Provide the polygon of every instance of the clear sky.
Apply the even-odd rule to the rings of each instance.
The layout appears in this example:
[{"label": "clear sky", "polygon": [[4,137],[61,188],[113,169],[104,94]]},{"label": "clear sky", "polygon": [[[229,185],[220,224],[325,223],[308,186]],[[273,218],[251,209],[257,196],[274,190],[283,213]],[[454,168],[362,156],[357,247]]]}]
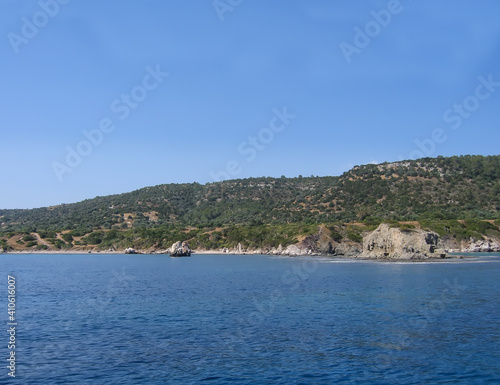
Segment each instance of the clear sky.
[{"label": "clear sky", "polygon": [[437,155],[498,154],[500,139],[500,2],[496,0],[472,1],[457,0],[345,1],[323,0],[104,0],[0,0],[0,163],[1,167],[0,208],[30,208],[71,202],[166,183],[197,182],[204,183],[228,177],[338,175],[355,165]]}]

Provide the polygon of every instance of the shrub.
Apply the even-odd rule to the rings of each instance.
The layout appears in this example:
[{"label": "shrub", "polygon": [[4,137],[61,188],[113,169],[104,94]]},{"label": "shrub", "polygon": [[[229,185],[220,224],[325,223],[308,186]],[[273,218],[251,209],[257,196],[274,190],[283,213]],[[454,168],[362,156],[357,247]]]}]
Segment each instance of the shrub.
[{"label": "shrub", "polygon": [[84,244],[97,245],[101,243],[104,237],[104,233],[101,231],[95,231],[97,232],[92,232],[92,233],[84,237],[82,240]]},{"label": "shrub", "polygon": [[348,239],[355,242],[360,243],[363,241],[363,237],[359,233],[352,231],[348,231],[347,234]]},{"label": "shrub", "polygon": [[71,243],[74,239],[71,233],[64,233],[66,234],[62,234],[61,236],[65,242],[70,243]]},{"label": "shrub", "polygon": [[49,238],[56,238],[57,234],[55,231],[40,231],[39,234],[42,239]]},{"label": "shrub", "polygon": [[7,241],[2,239],[0,241],[0,250],[4,251],[8,251],[10,248],[10,246],[8,246]]},{"label": "shrub", "polygon": [[481,234],[485,234],[487,230],[491,229],[495,229],[495,226],[494,226],[489,222],[476,219],[468,219],[464,221],[467,228],[468,229],[472,231],[477,232]]},{"label": "shrub", "polygon": [[64,246],[66,245],[62,240],[58,239],[55,239],[53,243],[55,248],[59,250]]},{"label": "shrub", "polygon": [[405,223],[405,224],[397,222],[398,223],[391,223],[390,227],[397,228],[402,230],[406,230],[415,229],[415,225],[411,224],[409,224]]},{"label": "shrub", "polygon": [[365,220],[363,221],[366,226],[373,226],[378,227],[382,221],[380,218],[376,217],[374,217],[370,216],[370,217],[365,218]]},{"label": "shrub", "polygon": [[332,226],[328,227],[327,227],[330,231],[330,235],[332,239],[336,242],[340,243],[343,238],[343,236],[337,231],[336,227]]},{"label": "shrub", "polygon": [[74,237],[77,236],[75,237],[85,236],[87,234],[92,232],[91,230],[83,229],[75,229],[68,233]]}]

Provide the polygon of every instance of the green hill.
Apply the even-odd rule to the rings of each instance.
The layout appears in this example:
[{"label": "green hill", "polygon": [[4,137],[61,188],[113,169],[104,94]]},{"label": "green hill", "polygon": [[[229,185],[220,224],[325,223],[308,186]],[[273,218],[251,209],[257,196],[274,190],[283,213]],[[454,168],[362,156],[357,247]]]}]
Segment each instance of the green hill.
[{"label": "green hill", "polygon": [[457,219],[472,218],[497,218],[500,210],[500,156],[464,156],[445,158],[432,158],[375,165],[357,166],[339,177],[253,178],[205,184],[170,184],[144,188],[133,192],[91,199],[79,203],[29,210],[0,210],[0,225],[3,230],[40,229],[109,228],[133,223],[135,227],[148,227],[167,224],[198,226],[220,226],[232,224],[280,224],[294,222],[318,223],[340,221],[344,222],[364,220],[369,217],[397,220],[418,220],[424,218]]},{"label": "green hill", "polygon": [[[128,193],[90,199],[78,203],[28,210],[0,210],[0,226],[2,234],[73,231],[75,237],[95,231],[113,230],[114,235],[132,231],[137,234],[142,231],[145,238],[152,237],[151,241],[165,235],[167,230],[171,232],[181,229],[235,229],[266,228],[260,238],[268,238],[271,230],[282,241],[290,240],[300,232],[307,233],[313,231],[304,227],[322,224],[360,222],[367,224],[383,221],[417,221],[475,219],[495,219],[500,217],[500,156],[462,156],[431,158],[374,165],[357,166],[338,177],[252,178],[205,184],[168,184],[145,188]],[[59,239],[60,244],[70,244],[63,239]],[[226,239],[229,235],[221,233],[220,237]]]}]

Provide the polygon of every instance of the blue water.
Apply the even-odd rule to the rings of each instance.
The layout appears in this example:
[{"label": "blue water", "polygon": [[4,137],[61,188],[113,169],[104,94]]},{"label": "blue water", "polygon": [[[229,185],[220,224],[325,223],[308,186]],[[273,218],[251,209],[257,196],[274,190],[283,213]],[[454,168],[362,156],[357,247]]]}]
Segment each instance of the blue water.
[{"label": "blue water", "polygon": [[[495,254],[443,263],[392,263],[301,258],[281,258],[265,256],[195,255],[190,258],[172,258],[160,255],[6,255],[0,255],[0,292],[6,293],[8,273],[17,277],[17,377],[14,382],[7,377],[8,368],[0,369],[0,383],[39,384],[394,384],[500,384],[500,254]],[[0,321],[3,329],[7,322],[7,293],[2,298]],[[0,356],[6,358],[8,334],[0,334]]]}]

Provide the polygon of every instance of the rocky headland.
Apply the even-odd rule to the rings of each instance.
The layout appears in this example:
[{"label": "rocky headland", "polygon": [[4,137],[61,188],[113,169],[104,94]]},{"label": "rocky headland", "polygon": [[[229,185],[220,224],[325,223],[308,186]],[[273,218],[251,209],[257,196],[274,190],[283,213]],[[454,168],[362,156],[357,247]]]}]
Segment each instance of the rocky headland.
[{"label": "rocky headland", "polygon": [[364,237],[363,242],[363,252],[360,256],[365,258],[404,259],[417,259],[440,258],[446,257],[446,251],[443,249],[438,249],[439,235],[435,232],[416,229],[408,229],[392,228],[387,224],[381,224],[378,228]]},{"label": "rocky headland", "polygon": [[462,248],[454,249],[458,242],[452,239],[444,239],[435,232],[426,230],[418,229],[391,227],[390,224],[383,223],[374,230],[363,234],[362,243],[344,239],[340,242],[336,242],[326,228],[320,226],[318,233],[307,236],[297,243],[284,247],[280,245],[274,248],[245,248],[239,243],[235,248],[224,248],[216,250],[196,250],[192,252],[207,253],[246,254],[255,254],[293,256],[316,256],[320,255],[345,258],[394,260],[428,260],[450,258],[450,253],[491,252],[500,252],[499,241],[494,239],[482,240],[471,239],[467,242],[461,242]]}]

